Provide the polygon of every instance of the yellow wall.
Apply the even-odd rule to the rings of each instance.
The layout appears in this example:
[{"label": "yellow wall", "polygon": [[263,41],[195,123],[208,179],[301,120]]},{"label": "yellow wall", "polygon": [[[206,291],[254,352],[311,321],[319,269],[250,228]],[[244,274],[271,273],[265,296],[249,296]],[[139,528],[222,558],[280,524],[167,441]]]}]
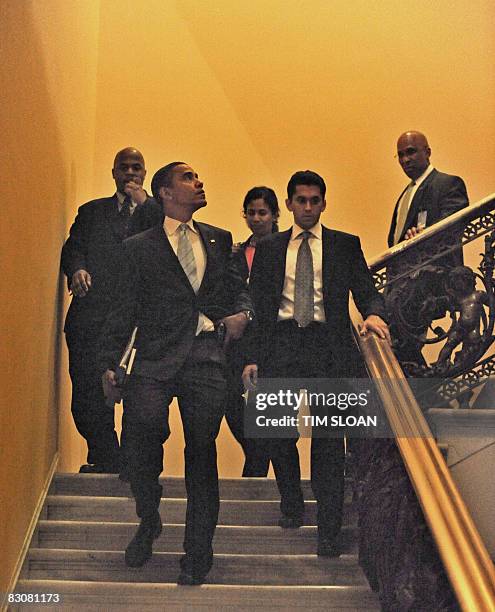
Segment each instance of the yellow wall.
[{"label": "yellow wall", "polygon": [[[131,143],[144,151],[150,175],[169,160],[189,161],[204,179],[209,205],[197,218],[231,228],[237,241],[247,235],[240,211],[243,195],[255,183],[273,186],[283,201],[288,178],[296,169],[313,168],[326,177],[329,189],[325,223],[361,235],[366,255],[373,256],[385,248],[391,210],[406,180],[394,157],[397,135],[408,129],[421,129],[429,136],[434,162],[440,169],[464,176],[473,201],[494,190],[495,128],[493,101],[495,94],[492,1],[419,1],[414,7],[391,0],[370,3],[366,0],[310,0],[299,2],[280,0],[214,0],[148,1],[139,3],[106,0],[101,5],[95,164],[95,194],[109,193],[112,188],[109,163],[117,149]],[[240,474],[241,454],[227,431],[219,440],[220,472],[231,477]],[[182,473],[181,430],[176,411],[172,420],[172,437],[167,444],[165,464],[169,473]],[[121,48],[124,35],[140,42],[130,52]],[[289,226],[288,212],[282,216],[281,228]]]},{"label": "yellow wall", "polygon": [[73,213],[73,202],[87,199],[92,192],[99,2],[55,0],[42,2],[3,0],[0,4],[0,23],[2,110],[0,114],[2,173],[0,264],[1,273],[0,292],[1,349],[0,476],[1,487],[0,532],[2,559],[0,566],[0,592],[5,591],[37,501],[57,450],[58,396],[68,398],[65,379],[60,390],[56,369],[63,358],[60,349],[62,307],[59,288],[59,266],[60,246],[66,234],[68,219]]},{"label": "yellow wall", "polygon": [[[305,0],[301,1],[263,0],[141,0],[3,0],[0,4],[0,32],[3,105],[1,116],[3,175],[0,252],[2,273],[0,309],[5,350],[1,354],[0,475],[3,487],[0,514],[0,537],[3,552],[0,591],[10,573],[30,516],[57,447],[57,403],[59,399],[61,468],[75,470],[84,460],[84,446],[71,423],[65,346],[60,336],[62,308],[57,277],[59,250],[79,203],[114,191],[110,170],[115,151],[130,144],[143,150],[150,175],[161,165],[177,158],[193,163],[204,180],[210,205],[198,218],[230,228],[238,240],[247,234],[239,212],[245,190],[260,182],[273,186],[282,201],[288,176],[297,169],[313,168],[326,177],[329,189],[325,224],[360,234],[369,257],[384,249],[391,208],[406,179],[393,158],[397,135],[407,129],[420,129],[428,135],[436,167],[465,177],[473,201],[494,191],[495,125],[493,102],[495,95],[493,0],[419,0],[413,6],[391,0]],[[222,475],[238,475],[241,461],[239,452],[227,433],[218,441]],[[174,415],[174,436],[167,446],[167,473],[182,471],[181,433]],[[285,213],[280,226],[287,226],[290,218]]]}]

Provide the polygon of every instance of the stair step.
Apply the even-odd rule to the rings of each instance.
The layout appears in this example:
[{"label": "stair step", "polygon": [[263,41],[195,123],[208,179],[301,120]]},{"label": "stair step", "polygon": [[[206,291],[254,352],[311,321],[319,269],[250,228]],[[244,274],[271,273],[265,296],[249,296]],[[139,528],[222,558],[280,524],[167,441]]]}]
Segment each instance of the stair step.
[{"label": "stair step", "polygon": [[[85,474],[63,473],[56,474],[50,492],[51,494],[95,496],[131,496],[129,483],[123,482],[114,474]],[[275,480],[260,478],[245,478],[241,479],[219,479],[220,499],[279,500],[280,496]],[[160,479],[160,483],[163,487],[163,497],[186,498],[184,478],[180,477],[165,477]],[[314,499],[309,480],[303,480],[301,484],[305,499],[310,500]]]},{"label": "stair step", "polygon": [[[134,502],[133,498],[48,495],[46,501],[46,512],[44,518],[51,520],[70,520],[100,522],[135,522],[136,518]],[[219,524],[230,525],[276,526],[280,516],[279,501],[225,500],[220,503]],[[180,524],[185,522],[186,499],[161,499],[160,512],[163,521],[169,523]],[[316,502],[310,501],[305,504],[305,525],[316,525]],[[349,507],[344,514],[344,523],[349,525],[354,515]]]},{"label": "stair step", "polygon": [[74,611],[117,610],[139,610],[176,612],[188,610],[240,610],[244,612],[272,610],[325,610],[329,612],[356,612],[360,611],[378,612],[380,608],[377,596],[366,587],[356,586],[352,587],[328,586],[310,587],[222,585],[206,584],[196,588],[180,587],[174,584],[158,583],[128,583],[45,580],[20,580],[17,586],[17,592],[58,593],[63,604],[54,610]]},{"label": "stair step", "polygon": [[[366,581],[358,564],[356,555],[344,555],[339,558],[322,558],[315,555],[251,555],[239,554],[235,555],[217,554],[215,558],[213,567],[208,576],[208,582],[212,584],[274,585],[284,586],[294,585],[318,586],[330,584],[340,586],[366,586]],[[152,557],[141,569],[128,568],[125,564],[123,552],[50,549],[33,549],[28,553],[27,577],[31,579],[46,579],[124,582],[174,582],[179,572],[179,561],[183,554],[166,552],[154,552]]]},{"label": "stair step", "polygon": [[[285,530],[278,527],[230,526],[217,526],[213,545],[215,553],[236,554],[240,552],[247,554],[311,554],[315,552],[317,539],[316,527],[304,527],[292,530]],[[136,531],[138,523],[110,522],[101,523],[89,522],[39,520],[37,532],[37,547],[42,548],[99,550],[124,550]],[[177,524],[164,524],[162,534],[153,547],[156,552],[182,552],[184,526]],[[348,554],[357,552],[357,530],[352,526],[343,529],[340,537],[342,552]]]}]

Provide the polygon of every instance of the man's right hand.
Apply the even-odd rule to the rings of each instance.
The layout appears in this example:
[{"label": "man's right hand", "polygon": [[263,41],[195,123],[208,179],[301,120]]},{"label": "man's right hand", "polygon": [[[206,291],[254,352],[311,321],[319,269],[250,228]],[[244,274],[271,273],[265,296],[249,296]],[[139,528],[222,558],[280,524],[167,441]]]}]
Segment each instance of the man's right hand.
[{"label": "man's right hand", "polygon": [[80,269],[75,272],[72,276],[70,287],[71,292],[78,297],[84,297],[88,292],[91,287],[91,275],[85,269]]},{"label": "man's right hand", "polygon": [[243,384],[246,391],[254,390],[256,387],[258,375],[258,368],[256,364],[247,364],[244,368],[242,375]]},{"label": "man's right hand", "polygon": [[141,184],[137,183],[134,181],[130,181],[126,183],[124,191],[136,204],[141,205],[145,202],[148,197],[146,192]]}]

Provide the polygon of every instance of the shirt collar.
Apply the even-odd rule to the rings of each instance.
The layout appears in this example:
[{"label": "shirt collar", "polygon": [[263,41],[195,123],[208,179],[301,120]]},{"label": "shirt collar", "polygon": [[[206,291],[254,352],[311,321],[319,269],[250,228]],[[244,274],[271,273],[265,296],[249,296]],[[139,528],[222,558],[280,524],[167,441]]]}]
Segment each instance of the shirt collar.
[{"label": "shirt collar", "polygon": [[292,229],[291,240],[296,240],[301,233],[305,231],[309,231],[313,237],[321,240],[322,236],[322,226],[319,220],[313,227],[308,230],[305,230],[296,224],[293,225]]},{"label": "shirt collar", "polygon": [[415,185],[418,186],[429,176],[434,169],[434,167],[430,164],[421,176],[417,178],[414,182]]},{"label": "shirt collar", "polygon": [[[171,236],[177,231],[179,227],[184,222],[165,216],[163,224],[164,229],[167,235],[167,236]],[[198,233],[194,226],[192,218],[189,221],[185,222],[189,229],[195,233]]]},{"label": "shirt collar", "polygon": [[[118,202],[118,207],[119,213],[122,209],[122,208],[124,201],[126,197],[126,194],[123,194],[117,190],[116,195]],[[130,205],[130,211],[132,214],[132,211],[136,208],[137,204],[131,198]]]},{"label": "shirt collar", "polygon": [[[123,205],[125,198],[126,198],[126,194],[122,194],[121,192],[117,191],[116,194],[118,201],[119,205]],[[132,201],[132,197],[131,199],[131,203],[133,203]]]}]

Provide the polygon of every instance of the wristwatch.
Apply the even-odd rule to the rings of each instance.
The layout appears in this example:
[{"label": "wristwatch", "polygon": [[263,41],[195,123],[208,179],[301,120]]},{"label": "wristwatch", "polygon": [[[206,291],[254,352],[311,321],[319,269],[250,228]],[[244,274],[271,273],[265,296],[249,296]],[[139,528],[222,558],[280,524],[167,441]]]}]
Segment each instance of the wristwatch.
[{"label": "wristwatch", "polygon": [[254,319],[254,315],[253,311],[249,310],[242,310],[243,314],[245,315],[248,322],[252,322]]}]

